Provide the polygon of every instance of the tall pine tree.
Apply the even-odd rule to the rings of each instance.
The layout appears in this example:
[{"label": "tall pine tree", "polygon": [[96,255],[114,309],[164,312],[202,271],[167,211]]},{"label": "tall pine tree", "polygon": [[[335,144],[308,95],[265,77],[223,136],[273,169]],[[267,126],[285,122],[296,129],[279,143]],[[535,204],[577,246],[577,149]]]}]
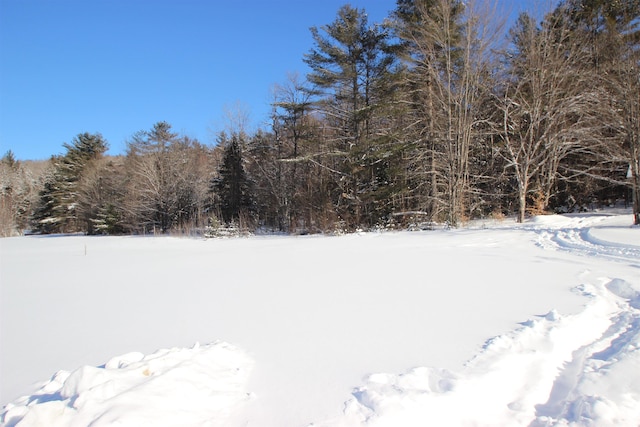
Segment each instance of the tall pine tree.
[{"label": "tall pine tree", "polygon": [[319,99],[317,105],[337,144],[333,156],[340,154],[342,161],[334,170],[341,173],[340,181],[341,189],[338,205],[345,207],[341,214],[349,225],[356,226],[364,222],[370,225],[378,220],[376,193],[380,187],[388,184],[385,140],[380,138],[379,123],[384,115],[382,110],[387,104],[391,95],[389,81],[396,58],[391,52],[388,29],[379,25],[370,25],[365,10],[346,5],[339,9],[335,21],[320,28],[314,27],[310,28],[316,46],[303,58],[312,70],[307,77],[314,86]]},{"label": "tall pine tree", "polygon": [[222,163],[219,170],[219,177],[214,183],[214,188],[219,198],[219,207],[222,218],[228,224],[236,220],[245,219],[244,215],[250,215],[252,210],[253,201],[251,195],[251,186],[244,169],[242,152],[241,147],[241,135],[234,133],[229,139],[224,133],[220,135],[219,143],[224,145],[224,151]]}]

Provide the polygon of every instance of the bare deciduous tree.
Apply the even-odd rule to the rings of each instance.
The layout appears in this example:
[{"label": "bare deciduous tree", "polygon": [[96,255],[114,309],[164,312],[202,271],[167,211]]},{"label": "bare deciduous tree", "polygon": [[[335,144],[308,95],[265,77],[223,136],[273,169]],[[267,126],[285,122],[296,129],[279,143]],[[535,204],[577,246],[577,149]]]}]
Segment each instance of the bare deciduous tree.
[{"label": "bare deciduous tree", "polygon": [[505,157],[517,183],[518,221],[524,221],[531,195],[535,192],[537,209],[545,209],[553,193],[561,161],[570,155],[598,142],[595,136],[596,118],[599,101],[602,95],[598,87],[591,84],[589,74],[580,69],[586,58],[579,42],[571,33],[564,20],[547,19],[538,27],[530,15],[522,14],[512,32],[515,50],[507,54],[509,68],[504,80],[499,106],[501,113],[501,132],[504,144],[501,154]]},{"label": "bare deciduous tree", "polygon": [[195,225],[204,221],[202,214],[205,207],[209,180],[206,150],[198,142],[186,137],[180,137],[171,131],[171,126],[165,122],[156,123],[151,131],[137,133],[128,145],[128,151],[125,167],[127,178],[127,191],[123,208],[131,229],[137,232],[167,232],[174,228],[183,228],[186,224]]},{"label": "bare deciduous tree", "polygon": [[471,147],[477,139],[478,122],[482,120],[480,108],[489,91],[490,63],[490,49],[500,31],[489,31],[491,20],[491,8],[485,3],[483,8],[471,2],[445,0],[423,1],[400,1],[396,14],[399,36],[405,43],[405,57],[410,67],[406,73],[406,85],[415,118],[409,125],[413,127],[416,138],[416,171],[422,171],[423,179],[428,182],[428,202],[425,207],[433,217],[438,217],[442,211],[444,217],[451,225],[455,225],[466,216],[470,190],[469,155]]}]

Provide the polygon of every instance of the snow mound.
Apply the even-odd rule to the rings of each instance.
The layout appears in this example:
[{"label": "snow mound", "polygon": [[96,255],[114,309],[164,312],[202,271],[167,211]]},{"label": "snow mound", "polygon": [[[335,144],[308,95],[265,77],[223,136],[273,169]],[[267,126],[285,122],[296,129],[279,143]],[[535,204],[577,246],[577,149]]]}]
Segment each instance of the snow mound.
[{"label": "snow mound", "polygon": [[201,346],[197,344],[189,349],[164,349],[147,356],[137,353],[129,353],[112,359],[100,367],[84,366],[72,372],[59,371],[33,395],[21,398],[5,407],[1,417],[2,423],[8,427],[49,426],[136,426],[223,425],[236,409],[252,397],[244,389],[254,362],[240,350],[226,343],[218,342]]}]

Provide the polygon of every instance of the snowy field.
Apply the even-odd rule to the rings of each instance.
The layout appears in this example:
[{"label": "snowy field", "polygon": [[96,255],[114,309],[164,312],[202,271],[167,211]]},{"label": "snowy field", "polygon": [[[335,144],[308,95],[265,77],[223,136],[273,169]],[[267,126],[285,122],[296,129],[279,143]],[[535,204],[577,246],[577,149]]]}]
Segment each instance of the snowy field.
[{"label": "snowy field", "polygon": [[593,214],[537,217],[520,226],[511,222],[474,223],[462,229],[415,232],[363,233],[343,236],[263,237],[216,239],[56,236],[0,239],[0,420],[3,426],[263,426],[267,427],[408,426],[640,426],[640,227],[631,227],[631,214],[610,211]]}]

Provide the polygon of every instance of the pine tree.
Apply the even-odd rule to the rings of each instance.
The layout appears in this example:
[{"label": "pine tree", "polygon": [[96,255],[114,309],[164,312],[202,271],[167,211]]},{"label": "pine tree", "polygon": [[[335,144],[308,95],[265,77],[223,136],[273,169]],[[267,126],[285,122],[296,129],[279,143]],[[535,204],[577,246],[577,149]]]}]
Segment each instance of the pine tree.
[{"label": "pine tree", "polygon": [[315,93],[319,98],[317,106],[334,135],[337,142],[333,156],[340,155],[343,163],[331,169],[341,174],[339,182],[342,187],[338,204],[346,207],[341,214],[354,227],[362,222],[375,223],[380,215],[377,211],[375,191],[388,183],[385,159],[388,153],[379,132],[379,122],[384,120],[383,108],[387,105],[392,92],[388,82],[396,58],[391,51],[388,28],[380,25],[370,25],[365,10],[345,5],[339,9],[335,21],[320,28],[314,27],[310,28],[316,46],[303,58],[312,70],[307,77],[309,81],[316,89]]},{"label": "pine tree", "polygon": [[219,144],[224,144],[224,151],[222,163],[219,172],[219,178],[214,183],[214,188],[219,198],[219,208],[223,220],[228,224],[235,220],[246,219],[240,217],[251,213],[253,204],[250,183],[246,175],[243,163],[243,157],[240,143],[241,135],[234,133],[229,140],[225,134],[221,134],[219,140]]},{"label": "pine tree", "polygon": [[52,158],[53,170],[51,177],[47,180],[40,196],[41,200],[33,215],[36,230],[44,233],[61,232],[75,232],[79,231],[90,232],[92,228],[92,217],[79,211],[82,179],[96,162],[104,155],[108,147],[107,143],[100,134],[91,134],[86,132],[77,135],[70,143],[64,143],[63,147],[68,151],[62,156],[56,156]]},{"label": "pine tree", "polygon": [[3,156],[0,160],[1,163],[6,166],[10,168],[14,169],[17,167],[18,163],[12,150],[8,150]]},{"label": "pine tree", "polygon": [[41,233],[48,234],[58,232],[60,228],[61,219],[54,214],[54,209],[57,204],[54,194],[56,193],[55,183],[53,179],[47,179],[44,183],[42,190],[39,193],[39,200],[32,214],[31,221],[34,225],[34,230]]}]

